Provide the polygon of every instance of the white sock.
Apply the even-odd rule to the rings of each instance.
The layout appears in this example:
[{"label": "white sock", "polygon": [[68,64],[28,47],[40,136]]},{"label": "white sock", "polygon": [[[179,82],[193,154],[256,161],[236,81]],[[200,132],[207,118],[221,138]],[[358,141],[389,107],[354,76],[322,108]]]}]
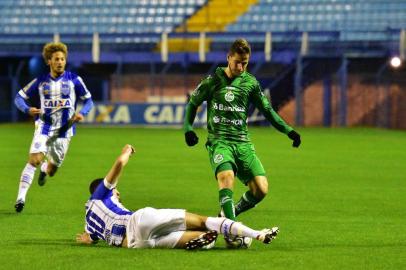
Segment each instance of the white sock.
[{"label": "white sock", "polygon": [[239,222],[238,222],[225,218],[208,217],[205,224],[208,230],[214,230],[226,236],[241,236],[253,238],[257,238],[260,234],[260,232],[256,230],[254,230],[246,226]]},{"label": "white sock", "polygon": [[17,195],[17,200],[21,200],[25,201],[26,195],[31,184],[36,170],[36,167],[32,166],[31,164],[27,163],[21,175],[19,186],[18,197]]},{"label": "white sock", "polygon": [[47,173],[47,169],[48,163],[47,161],[44,161],[41,166],[40,171],[41,169],[41,172]]}]

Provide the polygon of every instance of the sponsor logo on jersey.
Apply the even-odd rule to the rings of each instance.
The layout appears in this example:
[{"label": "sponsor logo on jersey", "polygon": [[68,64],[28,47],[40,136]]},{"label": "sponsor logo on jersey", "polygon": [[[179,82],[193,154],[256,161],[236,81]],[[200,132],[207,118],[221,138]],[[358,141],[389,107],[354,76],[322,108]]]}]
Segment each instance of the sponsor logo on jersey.
[{"label": "sponsor logo on jersey", "polygon": [[213,106],[214,109],[222,111],[240,112],[244,112],[244,108],[236,106],[229,106],[219,103],[221,104],[214,103]]},{"label": "sponsor logo on jersey", "polygon": [[215,123],[219,123],[220,122],[220,118],[218,116],[214,116],[213,119],[214,124]]},{"label": "sponsor logo on jersey", "polygon": [[61,87],[61,91],[63,95],[69,95],[70,93],[70,88],[69,83],[62,83]]},{"label": "sponsor logo on jersey", "polygon": [[230,91],[228,91],[225,95],[225,100],[229,102],[233,101],[234,99],[234,94]]},{"label": "sponsor logo on jersey", "polygon": [[58,108],[69,108],[71,107],[71,103],[70,99],[45,99],[43,105],[43,107],[47,109]]},{"label": "sponsor logo on jersey", "polygon": [[216,154],[214,158],[214,162],[216,163],[220,163],[219,162],[223,161],[223,159],[224,159],[222,154]]}]

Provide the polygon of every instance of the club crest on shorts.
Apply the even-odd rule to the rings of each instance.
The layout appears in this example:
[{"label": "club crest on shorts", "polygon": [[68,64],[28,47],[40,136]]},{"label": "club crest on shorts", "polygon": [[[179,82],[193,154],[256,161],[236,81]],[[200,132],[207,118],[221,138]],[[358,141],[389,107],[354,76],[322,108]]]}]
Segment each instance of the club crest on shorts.
[{"label": "club crest on shorts", "polygon": [[234,99],[234,94],[230,91],[228,91],[225,95],[225,100],[229,102],[233,101]]},{"label": "club crest on shorts", "polygon": [[39,147],[40,149],[41,143],[42,142],[37,142],[34,144],[34,148],[38,149]]},{"label": "club crest on shorts", "polygon": [[214,163],[218,163],[222,161],[224,160],[222,159],[224,159],[222,154],[216,154],[214,157]]}]

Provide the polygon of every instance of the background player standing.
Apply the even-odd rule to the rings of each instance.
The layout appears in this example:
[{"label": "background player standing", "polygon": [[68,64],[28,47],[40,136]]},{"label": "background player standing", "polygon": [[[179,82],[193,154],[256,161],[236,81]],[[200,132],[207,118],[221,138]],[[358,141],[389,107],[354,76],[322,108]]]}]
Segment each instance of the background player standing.
[{"label": "background player standing", "polygon": [[[21,212],[25,206],[26,195],[31,184],[37,167],[42,163],[41,170],[38,180],[40,186],[45,184],[47,175],[53,176],[61,165],[66,155],[71,137],[75,134],[75,123],[83,120],[85,115],[87,115],[93,106],[91,95],[81,78],[77,75],[71,72],[65,71],[66,61],[68,52],[66,44],[60,43],[49,43],[44,46],[42,54],[45,61],[50,68],[50,73],[36,78],[18,92],[15,99],[15,103],[19,110],[32,116],[35,118],[35,131],[29,153],[29,159],[21,174],[18,193],[15,208],[17,212]],[[83,107],[79,113],[75,112],[77,100],[77,96],[84,102]],[[26,102],[31,99],[36,99],[40,101],[39,108],[33,106]],[[43,162],[46,156],[47,161]]]},{"label": "background player standing", "polygon": [[[263,94],[259,83],[254,76],[246,72],[251,52],[248,42],[243,39],[237,39],[231,46],[227,56],[228,67],[218,67],[213,75],[203,80],[193,92],[187,105],[184,123],[185,138],[187,145],[192,146],[198,143],[198,138],[193,129],[193,124],[198,106],[207,100],[207,119],[208,139],[206,145],[209,154],[210,162],[219,186],[219,200],[222,212],[228,218],[234,220],[236,216],[258,204],[266,195],[268,191],[268,183],[263,166],[257,156],[253,145],[250,141],[247,126],[248,109],[251,102],[258,108],[277,130],[288,135],[293,142],[293,147],[297,147],[301,144],[300,136],[293,128],[286,124],[272,108],[269,101]],[[234,207],[233,196],[233,190],[235,175],[249,188]]]}]

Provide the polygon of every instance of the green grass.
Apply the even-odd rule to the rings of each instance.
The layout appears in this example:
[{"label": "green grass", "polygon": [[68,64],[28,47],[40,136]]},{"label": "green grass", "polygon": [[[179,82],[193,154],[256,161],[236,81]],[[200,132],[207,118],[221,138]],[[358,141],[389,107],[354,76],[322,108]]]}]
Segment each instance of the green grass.
[{"label": "green grass", "polygon": [[[204,146],[206,130],[198,130],[201,142],[192,149],[185,146],[180,130],[125,127],[119,128],[94,128],[80,126],[71,143],[69,153],[61,170],[42,187],[38,186],[35,179],[28,194],[26,207],[21,215],[14,213],[14,206],[20,174],[26,162],[33,131],[33,125],[16,125],[2,124],[0,128],[1,169],[0,200],[0,264],[2,269],[368,269],[406,269],[406,132],[364,128],[350,129],[300,129],[304,144],[298,149],[292,148],[287,137],[268,128],[251,128],[252,140],[267,171],[270,187],[269,196],[257,207],[239,217],[241,221],[257,229],[274,225],[280,226],[280,236],[269,246],[254,242],[249,250],[226,250],[221,239],[213,251],[189,252],[182,250],[134,250],[111,248],[103,244],[88,247],[77,245],[74,240],[76,233],[84,229],[84,204],[88,197],[87,187],[90,179],[105,175],[123,145],[128,142],[136,146],[137,153],[127,166],[119,186],[124,203],[130,210],[148,206],[160,208],[186,208],[191,212],[207,215],[216,215],[218,211],[217,198],[217,184],[213,178]],[[239,198],[245,187],[236,181],[235,199]]]}]

